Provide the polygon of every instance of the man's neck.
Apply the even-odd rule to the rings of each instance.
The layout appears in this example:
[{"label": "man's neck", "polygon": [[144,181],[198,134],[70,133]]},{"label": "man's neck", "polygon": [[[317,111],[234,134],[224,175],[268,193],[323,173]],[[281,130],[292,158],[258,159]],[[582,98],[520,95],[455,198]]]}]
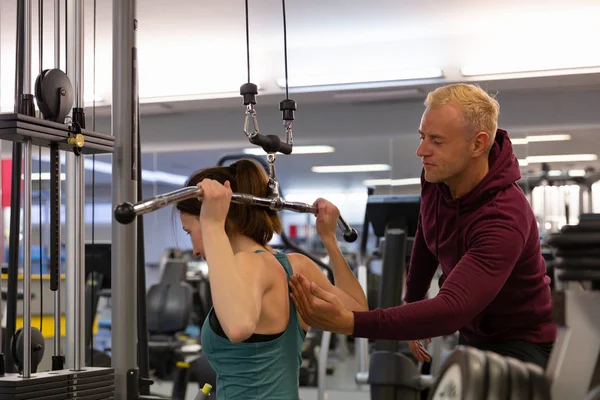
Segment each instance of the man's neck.
[{"label": "man's neck", "polygon": [[448,186],[453,200],[461,197],[468,193],[480,183],[485,177],[489,171],[488,158],[481,158],[477,160],[460,175],[446,182],[447,186]]}]

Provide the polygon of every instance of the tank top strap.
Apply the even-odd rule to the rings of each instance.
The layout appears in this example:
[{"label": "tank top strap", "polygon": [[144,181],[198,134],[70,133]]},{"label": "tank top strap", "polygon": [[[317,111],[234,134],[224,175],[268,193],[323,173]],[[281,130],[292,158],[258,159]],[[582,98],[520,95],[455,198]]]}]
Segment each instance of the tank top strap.
[{"label": "tank top strap", "polygon": [[[293,270],[290,262],[286,254],[284,253],[277,252],[275,253],[269,253],[271,254],[277,259],[284,269],[288,278],[291,278],[293,274]],[[267,252],[266,250],[256,250],[255,253],[258,253]]]}]

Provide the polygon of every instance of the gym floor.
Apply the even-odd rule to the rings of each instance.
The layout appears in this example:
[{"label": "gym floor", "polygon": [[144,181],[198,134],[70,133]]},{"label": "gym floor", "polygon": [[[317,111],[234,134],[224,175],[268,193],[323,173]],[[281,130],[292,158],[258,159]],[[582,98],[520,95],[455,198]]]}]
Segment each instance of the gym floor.
[{"label": "gym floor", "polygon": [[[354,378],[358,369],[358,361],[355,356],[349,355],[348,357],[335,363],[335,369],[333,374],[327,376],[326,383],[326,393],[325,400],[367,400],[370,398],[368,385],[360,388],[355,384]],[[156,381],[152,387],[152,392],[158,395],[169,396],[172,390],[172,386],[171,382],[164,382]],[[317,400],[317,388],[309,387],[300,387],[300,400]],[[200,387],[195,383],[189,384],[186,400],[193,400]]]}]

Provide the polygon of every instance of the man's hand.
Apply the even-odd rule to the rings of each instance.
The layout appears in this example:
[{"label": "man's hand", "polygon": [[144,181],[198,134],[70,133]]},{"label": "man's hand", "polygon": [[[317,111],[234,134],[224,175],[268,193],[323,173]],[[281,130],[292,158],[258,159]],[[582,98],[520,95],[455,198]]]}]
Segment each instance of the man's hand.
[{"label": "man's hand", "polygon": [[333,294],[325,291],[313,282],[309,282],[303,275],[293,275],[290,280],[290,286],[292,291],[290,295],[302,320],[310,326],[318,329],[350,336],[354,330],[354,314],[346,310],[340,300]]},{"label": "man's hand", "polygon": [[[431,361],[431,355],[427,351],[423,345],[420,340],[413,340],[408,342],[409,347],[412,353],[418,362],[422,363]],[[430,343],[431,339],[426,339],[424,340],[426,343]]]}]

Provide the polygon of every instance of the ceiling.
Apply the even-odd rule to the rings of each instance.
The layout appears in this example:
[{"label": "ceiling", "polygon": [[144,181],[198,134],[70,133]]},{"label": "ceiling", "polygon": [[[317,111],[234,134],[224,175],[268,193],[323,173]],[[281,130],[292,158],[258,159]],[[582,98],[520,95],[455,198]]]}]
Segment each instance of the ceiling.
[{"label": "ceiling", "polygon": [[[499,97],[502,109],[500,121],[514,139],[539,134],[570,134],[571,141],[514,146],[517,156],[593,153],[599,155],[600,116],[592,110],[600,109],[600,53],[593,50],[600,33],[600,3],[591,0],[557,1],[514,0],[494,1],[423,0],[419,2],[383,0],[366,2],[302,0],[286,2],[289,83],[307,78],[359,80],[363,83],[314,86],[290,89],[290,97],[299,103],[294,129],[296,145],[327,144],[336,148],[331,154],[279,156],[277,162],[278,177],[290,190],[362,190],[364,179],[409,178],[419,177],[420,163],[414,152],[418,143],[417,129],[426,92],[440,85],[455,81],[475,82]],[[138,0],[141,132],[144,169],[184,176],[201,167],[212,165],[223,154],[249,147],[243,132],[244,111],[238,89],[247,79],[246,63],[244,1]],[[257,108],[261,133],[283,135],[278,103],[285,98],[285,90],[276,84],[284,75],[283,32],[281,2],[254,0],[250,4],[250,36],[251,80],[260,86]],[[93,1],[85,2],[85,99],[96,98],[96,108],[86,107],[88,126],[95,125],[97,131],[111,133],[110,108],[112,85],[112,0],[96,0],[96,36],[94,32]],[[0,0],[0,105],[11,103],[14,89],[16,0]],[[344,174],[316,174],[310,170],[314,165],[390,164],[390,171]],[[52,1],[46,1],[44,24],[44,68],[53,66],[53,28]],[[443,77],[403,80],[395,77],[406,71],[441,68]],[[566,169],[600,168],[600,162],[556,163],[551,168]],[[37,24],[33,28],[32,61],[34,72],[38,67]],[[495,74],[463,76],[460,68],[486,68]],[[111,174],[97,173],[97,184],[110,184]],[[523,174],[540,168],[539,163],[523,167]],[[8,158],[10,146],[3,144],[2,155]],[[388,190],[416,190],[414,186]],[[110,162],[110,157],[101,156],[96,159]],[[33,2],[35,25],[37,2]]]}]

